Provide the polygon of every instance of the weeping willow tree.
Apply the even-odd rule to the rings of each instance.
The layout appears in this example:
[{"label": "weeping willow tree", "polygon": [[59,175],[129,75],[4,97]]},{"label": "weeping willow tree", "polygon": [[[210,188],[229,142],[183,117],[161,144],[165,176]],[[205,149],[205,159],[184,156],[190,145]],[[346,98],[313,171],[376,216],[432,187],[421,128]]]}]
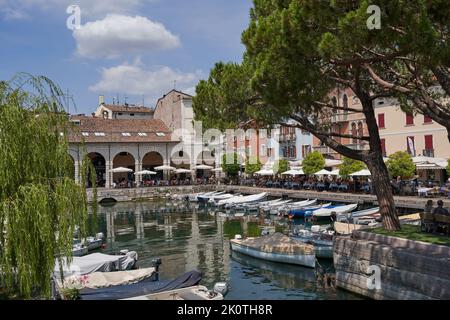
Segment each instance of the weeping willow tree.
[{"label": "weeping willow tree", "polygon": [[51,278],[57,257],[61,266],[64,255],[71,261],[73,237],[76,226],[79,226],[81,234],[85,235],[87,216],[86,179],[92,179],[87,176],[90,161],[82,161],[80,168],[81,184],[75,183],[73,173],[73,161],[69,154],[67,137],[70,130],[70,123],[60,100],[63,95],[60,89],[47,78],[21,74],[6,82],[0,82],[0,287],[4,293],[25,298],[34,297],[51,297]]}]

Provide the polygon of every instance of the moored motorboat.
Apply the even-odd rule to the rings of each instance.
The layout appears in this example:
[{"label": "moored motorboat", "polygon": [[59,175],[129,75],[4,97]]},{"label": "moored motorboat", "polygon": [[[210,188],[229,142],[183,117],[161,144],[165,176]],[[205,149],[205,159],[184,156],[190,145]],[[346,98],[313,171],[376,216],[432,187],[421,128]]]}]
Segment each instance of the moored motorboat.
[{"label": "moored motorboat", "polygon": [[296,241],[280,233],[273,233],[275,234],[254,238],[249,238],[242,240],[238,235],[234,239],[230,240],[231,248],[234,251],[251,256],[252,257],[275,262],[300,265],[313,268],[315,267],[315,257],[314,246]]},{"label": "moored motorboat", "polygon": [[322,208],[326,208],[331,206],[331,203],[327,203],[325,204],[307,207],[305,207],[297,209],[293,209],[289,210],[288,214],[290,219],[296,218],[300,218],[311,217],[314,211]]},{"label": "moored motorboat", "polygon": [[328,259],[333,259],[333,235],[327,232],[313,232],[309,230],[299,230],[295,229],[293,233],[290,236],[294,239],[302,242],[303,243],[311,244],[314,246],[315,252],[317,258]]},{"label": "moored motorboat", "polygon": [[220,191],[222,192],[213,191],[215,192],[210,192],[198,195],[197,197],[197,201],[201,203],[206,203],[210,200],[209,199],[215,196],[219,196],[220,195],[225,194],[225,191]]},{"label": "moored motorboat", "polygon": [[358,207],[358,204],[351,204],[347,205],[343,205],[329,206],[318,209],[313,211],[312,215],[314,220],[325,219],[329,219],[333,214],[338,215],[342,215],[350,212],[354,210]]},{"label": "moored motorboat", "polygon": [[223,300],[224,298],[222,294],[212,290],[208,290],[205,286],[197,285],[197,286],[165,291],[158,293],[148,294],[131,298],[121,299],[122,300]]},{"label": "moored motorboat", "polygon": [[310,199],[307,200],[296,202],[286,204],[278,208],[278,214],[286,215],[291,210],[295,210],[300,209],[311,206],[315,205],[317,203],[317,199],[309,200]]},{"label": "moored motorboat", "polygon": [[81,300],[118,300],[127,299],[132,300],[136,299],[141,300],[149,300],[142,297],[147,295],[166,292],[174,290],[196,286],[198,286],[202,278],[202,273],[198,271],[190,271],[175,279],[171,280],[158,280],[148,279],[132,284],[114,286],[96,289],[84,288],[80,290]]},{"label": "moored motorboat", "polygon": [[246,196],[239,196],[219,201],[218,204],[220,206],[225,206],[226,208],[230,208],[239,204],[249,203],[261,201],[262,199],[266,198],[268,194],[266,192],[262,192],[264,193],[260,193]]}]

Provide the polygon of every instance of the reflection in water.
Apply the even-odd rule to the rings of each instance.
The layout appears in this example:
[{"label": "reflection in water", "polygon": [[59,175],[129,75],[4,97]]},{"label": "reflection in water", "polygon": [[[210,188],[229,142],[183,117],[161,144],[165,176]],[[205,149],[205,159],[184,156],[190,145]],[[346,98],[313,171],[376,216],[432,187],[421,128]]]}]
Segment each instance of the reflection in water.
[{"label": "reflection in water", "polygon": [[225,281],[230,284],[230,292],[226,299],[329,299],[354,298],[350,294],[330,288],[324,288],[317,284],[314,270],[301,267],[274,263],[263,261],[235,253],[231,254],[229,239],[238,234],[249,236],[259,236],[264,228],[287,231],[294,226],[276,217],[271,218],[247,216],[240,218],[228,218],[212,213],[210,209],[193,204],[181,202],[175,203],[162,201],[156,202],[119,203],[108,207],[99,207],[97,226],[106,236],[107,246],[105,250],[107,253],[116,252],[123,249],[138,251],[140,267],[149,267],[153,258],[162,258],[161,279],[173,278],[193,269],[200,270],[204,275],[202,283],[211,289],[216,282]]}]

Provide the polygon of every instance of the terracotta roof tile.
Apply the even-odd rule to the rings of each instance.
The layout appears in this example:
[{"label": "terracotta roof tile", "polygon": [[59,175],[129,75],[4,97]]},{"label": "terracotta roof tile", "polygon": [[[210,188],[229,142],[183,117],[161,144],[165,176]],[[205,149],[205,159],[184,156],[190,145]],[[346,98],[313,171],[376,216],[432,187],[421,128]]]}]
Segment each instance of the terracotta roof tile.
[{"label": "terracotta roof tile", "polygon": [[125,112],[144,113],[154,113],[154,110],[150,108],[139,106],[141,107],[135,106],[115,105],[102,105],[106,108],[114,112]]},{"label": "terracotta roof tile", "polygon": [[[179,140],[172,140],[172,133],[169,128],[165,125],[163,121],[154,119],[149,120],[143,119],[106,119],[83,116],[73,116],[69,119],[73,121],[79,121],[79,124],[75,125],[74,129],[69,135],[69,142],[75,143],[83,141],[90,143],[104,143],[111,142],[115,143],[126,142],[130,143],[143,142],[179,142]],[[122,135],[124,133],[130,135]],[[164,135],[156,135],[161,133]]]}]

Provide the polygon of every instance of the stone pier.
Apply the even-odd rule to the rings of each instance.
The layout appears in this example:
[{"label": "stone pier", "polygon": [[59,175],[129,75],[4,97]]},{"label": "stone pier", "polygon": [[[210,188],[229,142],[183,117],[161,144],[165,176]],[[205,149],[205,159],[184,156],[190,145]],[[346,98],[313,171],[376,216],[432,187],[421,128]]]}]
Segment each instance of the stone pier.
[{"label": "stone pier", "polygon": [[[351,237],[336,237],[334,245],[334,264],[336,272],[336,285],[341,288],[373,299],[381,300],[388,299],[400,300],[407,299],[421,300],[438,299],[450,300],[450,247],[380,235],[363,231],[354,231]],[[376,279],[379,270],[379,288],[376,287]]]}]

